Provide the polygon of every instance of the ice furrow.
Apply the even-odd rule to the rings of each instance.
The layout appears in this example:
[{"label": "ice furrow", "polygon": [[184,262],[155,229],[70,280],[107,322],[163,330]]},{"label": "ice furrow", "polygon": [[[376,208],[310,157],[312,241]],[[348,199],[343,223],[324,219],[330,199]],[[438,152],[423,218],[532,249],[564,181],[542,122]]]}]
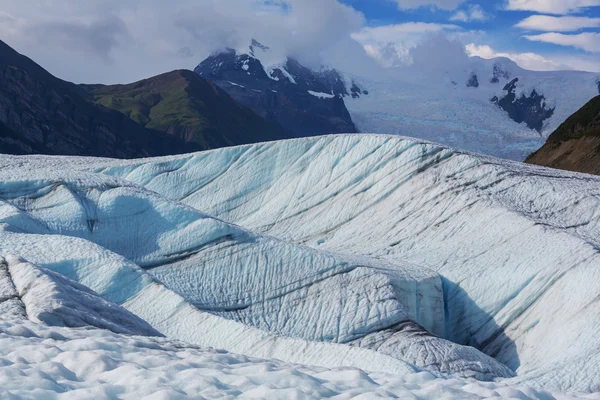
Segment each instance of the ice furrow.
[{"label": "ice furrow", "polygon": [[[367,256],[396,264],[400,262],[426,266],[443,275],[446,312],[446,338],[462,343],[484,343],[493,336],[495,343],[503,343],[502,359],[512,359],[520,377],[544,369],[543,379],[552,371],[569,370],[582,357],[600,358],[598,346],[594,339],[597,305],[589,302],[600,294],[600,257],[597,250],[600,237],[600,178],[545,169],[477,155],[416,140],[380,135],[342,135],[294,140],[260,145],[263,156],[246,162],[243,171],[233,169],[212,184],[221,187],[219,193],[201,190],[187,204],[223,219],[286,241],[299,243],[344,255]],[[177,172],[177,181],[209,179],[209,173],[202,170],[203,163],[229,156],[227,150],[206,153]],[[572,381],[567,375],[551,380],[556,386],[600,390],[600,384],[594,385],[592,366]],[[278,157],[277,167],[264,174],[261,170],[272,154],[289,154],[290,162]],[[162,181],[160,186],[147,187],[175,199],[175,192],[168,181]],[[539,298],[532,302],[549,281],[565,271],[569,271]],[[299,159],[309,142],[321,149],[306,159]],[[251,186],[228,185],[242,180],[249,174],[253,177]],[[124,170],[140,161],[117,162]],[[570,338],[578,338],[576,351],[570,350]],[[141,161],[147,168],[156,168],[156,161]],[[227,200],[235,196],[237,205],[232,211]],[[113,166],[110,173],[120,177],[119,167]],[[136,183],[144,177],[127,176]],[[560,355],[578,353],[568,360]],[[241,189],[246,197],[239,198]],[[374,150],[374,158],[368,156]]]}]

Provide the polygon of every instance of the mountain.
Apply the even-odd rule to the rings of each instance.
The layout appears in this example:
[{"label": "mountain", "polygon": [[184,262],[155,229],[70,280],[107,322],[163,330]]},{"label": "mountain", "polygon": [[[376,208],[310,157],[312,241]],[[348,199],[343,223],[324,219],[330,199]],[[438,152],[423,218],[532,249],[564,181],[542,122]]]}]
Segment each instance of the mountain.
[{"label": "mountain", "polygon": [[389,68],[368,76],[354,76],[348,77],[369,90],[369,96],[363,96],[357,99],[350,98],[345,102],[360,132],[390,133],[430,140],[452,146],[489,155],[521,161],[544,144],[546,138],[570,115],[592,98],[600,93],[600,74],[570,71],[558,71],[540,72],[524,70],[510,60],[503,58],[486,60],[476,57],[463,57],[452,63],[428,64],[427,60],[415,62],[413,66]]},{"label": "mountain", "polygon": [[213,83],[202,78],[190,71],[178,70],[126,85],[81,85],[93,98],[96,103],[123,113],[144,127],[172,135],[186,142],[192,142],[204,149],[208,149],[287,138],[285,134],[276,126],[267,122],[250,110],[240,105]]},{"label": "mountain", "polygon": [[23,154],[33,153],[102,156],[125,158],[185,153],[199,148],[183,142],[157,131],[146,129],[120,113],[87,101],[87,93],[76,85],[56,78],[28,58],[19,54],[0,40],[0,140],[0,152]]},{"label": "mountain", "polygon": [[[231,49],[210,56],[199,64],[194,70],[199,76],[213,81],[241,104],[250,108],[260,116],[279,126],[292,137],[302,137],[330,133],[352,133],[357,131],[345,105],[343,97],[350,94],[341,76],[337,71],[330,69],[314,71],[304,67],[297,61],[289,57],[285,57],[272,60],[269,48],[253,41],[246,52],[241,52]],[[356,96],[363,94],[356,86],[352,93]]]},{"label": "mountain", "polygon": [[[239,102],[251,108],[261,116],[280,125],[294,136],[301,137],[324,133],[363,132],[404,135],[433,141],[480,153],[521,161],[544,144],[546,138],[570,115],[600,92],[600,75],[593,73],[566,71],[537,72],[525,70],[509,59],[499,58],[489,60],[457,54],[451,62],[433,63],[429,60],[416,59],[413,65],[375,70],[363,76],[329,68],[308,68],[292,58],[276,54],[266,46],[255,41],[244,51],[230,49],[211,56],[198,65],[194,72],[213,81]],[[332,115],[337,122],[331,126]]]},{"label": "mountain", "polygon": [[550,135],[545,145],[527,158],[525,162],[554,168],[600,175],[600,95],[591,100],[578,111],[570,117],[554,132]]}]

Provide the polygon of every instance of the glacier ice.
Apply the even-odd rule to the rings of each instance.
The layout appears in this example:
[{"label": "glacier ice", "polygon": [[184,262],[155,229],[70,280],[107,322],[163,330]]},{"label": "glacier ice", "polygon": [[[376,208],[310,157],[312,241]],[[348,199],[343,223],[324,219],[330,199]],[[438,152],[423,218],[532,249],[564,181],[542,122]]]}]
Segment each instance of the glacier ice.
[{"label": "glacier ice", "polygon": [[130,162],[99,162],[92,170],[126,179],[216,217],[277,238],[344,255],[366,256],[392,263],[424,266],[441,274],[445,309],[443,337],[457,343],[475,346],[516,371],[519,379],[531,379],[558,389],[600,390],[600,354],[596,337],[600,302],[598,239],[599,178],[557,171],[467,153],[422,141],[383,135],[347,135],[313,138],[217,150],[184,158],[176,157]]},{"label": "glacier ice", "polygon": [[[369,89],[369,95],[358,98],[347,98],[345,102],[355,124],[361,132],[396,134],[429,140],[489,155],[521,161],[541,147],[549,135],[564,121],[598,93],[597,84],[598,74],[572,71],[552,71],[544,72],[524,70],[508,59],[499,58],[488,60],[464,57],[457,65],[450,65],[445,61],[437,65],[419,63],[411,67],[383,69],[377,77],[347,76],[347,82],[359,82],[361,86]],[[494,97],[501,98],[507,94],[503,89],[514,77],[518,78],[516,97],[529,96],[533,90],[544,97],[547,108],[553,109],[553,115],[545,121],[541,132],[530,129],[525,123],[518,124],[503,110],[491,101]],[[468,87],[468,79],[473,76],[479,77],[477,87]]]},{"label": "glacier ice", "polygon": [[406,375],[425,370],[442,379],[450,377],[497,379],[508,385],[539,385],[549,390],[600,392],[600,351],[596,333],[600,303],[598,240],[599,178],[541,168],[477,155],[419,140],[383,135],[338,135],[235,147],[188,155],[131,161],[64,157],[0,156],[0,248],[72,279],[137,315],[167,337],[247,355],[327,368],[356,367],[373,372],[393,372]]},{"label": "glacier ice", "polygon": [[19,317],[50,326],[72,327],[94,327],[130,335],[161,336],[161,334],[144,321],[135,315],[99,296],[88,288],[74,282],[59,274],[36,266],[12,255],[4,255],[0,261],[0,268],[4,269],[4,286],[9,286],[13,289],[12,298],[21,302],[23,312]]},{"label": "glacier ice", "polygon": [[[26,179],[12,172],[5,179],[5,187],[0,196],[5,201],[11,228],[20,230],[31,229],[27,239],[23,234],[8,233],[3,245],[25,243],[32,244],[40,233],[83,239],[132,261],[195,308],[276,334],[312,341],[346,343],[402,322],[415,321],[433,333],[444,335],[442,283],[438,275],[424,268],[400,264],[394,265],[362,257],[337,255],[259,235],[208,216],[194,209],[174,202],[115,178],[78,171],[60,177],[55,172],[26,170]],[[141,273],[133,268],[99,274],[106,282],[98,283],[88,269],[73,260],[51,263],[44,254],[33,256],[29,249],[9,247],[28,258],[79,281],[122,305],[138,293],[146,291],[147,278],[139,277]],[[433,351],[426,357],[409,359],[417,367],[425,366],[436,372],[453,373],[485,379],[512,376],[512,371],[491,358],[471,348],[467,348],[472,363],[447,363],[445,357],[453,351]],[[431,349],[455,349],[456,345],[430,334],[426,340],[433,343]],[[240,348],[248,355],[273,356],[270,352],[248,353],[247,346],[256,346],[252,340],[273,340],[270,336],[263,339],[259,335]],[[370,354],[362,346],[344,347],[343,353]],[[137,314],[158,328],[156,315],[150,316],[136,309]],[[403,361],[403,353],[387,351],[386,355]],[[201,341],[206,345],[230,347],[222,342]],[[196,334],[192,337],[184,335],[179,338],[198,341]],[[26,214],[23,222],[11,213]],[[287,350],[277,350],[285,360]],[[176,327],[169,327],[164,333],[169,335]],[[409,334],[403,340],[414,341]],[[33,230],[31,220],[37,222]],[[287,360],[299,362],[295,357]]]}]

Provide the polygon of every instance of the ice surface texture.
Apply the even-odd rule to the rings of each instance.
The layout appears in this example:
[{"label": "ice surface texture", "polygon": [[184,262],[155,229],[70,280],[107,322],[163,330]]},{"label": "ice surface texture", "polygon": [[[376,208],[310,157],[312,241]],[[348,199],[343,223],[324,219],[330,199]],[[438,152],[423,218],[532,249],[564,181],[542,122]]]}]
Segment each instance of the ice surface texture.
[{"label": "ice surface texture", "polygon": [[[83,171],[59,172],[33,168],[7,173],[0,196],[5,202],[5,213],[12,229],[39,234],[54,234],[56,240],[78,237],[120,255],[142,267],[168,289],[181,296],[199,318],[207,318],[194,309],[210,312],[213,323],[226,323],[219,316],[280,335],[318,342],[348,343],[403,322],[414,321],[422,325],[423,337],[417,338],[399,331],[393,335],[413,349],[412,341],[427,341],[432,346],[422,346],[423,355],[385,350],[382,354],[435,372],[452,373],[486,380],[514,375],[510,369],[473,348],[460,346],[426,332],[444,335],[444,312],[441,277],[427,269],[400,263],[392,264],[362,257],[338,255],[258,235],[201,213],[195,209],[166,199],[125,181]],[[359,341],[350,347],[339,347],[340,353],[328,361],[321,355],[319,361],[313,359],[324,345],[288,340],[310,356],[306,358],[290,357],[294,352],[286,347],[286,340],[263,333],[247,334],[241,345],[226,337],[213,341],[194,332],[186,332],[190,318],[178,315],[175,322],[168,324],[161,320],[168,306],[159,304],[152,308],[142,310],[127,302],[146,289],[142,284],[123,284],[144,279],[134,274],[144,274],[132,267],[122,271],[107,268],[98,275],[106,282],[99,283],[88,274],[89,267],[73,260],[55,260],[62,255],[40,254],[41,246],[35,252],[30,249],[36,237],[7,232],[4,246],[28,259],[75,279],[133,311],[163,333],[171,336],[178,329],[177,338],[263,357],[276,356],[289,361],[312,363],[325,362],[325,366],[348,365],[336,359],[356,354],[358,366],[370,368],[365,361],[372,357],[384,359]],[[156,301],[161,295],[144,291],[143,306]],[[265,348],[264,341],[281,343],[279,351]],[[406,368],[401,361],[395,368]],[[172,301],[182,301],[170,294]],[[250,348],[262,347],[257,353]]]},{"label": "ice surface texture", "polygon": [[421,141],[381,135],[349,135],[297,140],[218,150],[193,156],[98,166],[97,171],[118,176],[230,222],[288,241],[342,254],[367,256],[398,264],[420,265],[439,273],[443,281],[445,337],[457,343],[474,345],[516,371],[520,379],[530,379],[557,389],[600,390],[600,353],[597,333],[600,311],[600,259],[598,254],[600,178],[563,172],[484,157]]},{"label": "ice surface texture", "polygon": [[140,317],[166,336],[251,356],[326,367],[351,366],[374,372],[409,374],[419,370],[482,379],[504,377],[507,384],[531,384],[562,391],[600,391],[600,353],[596,329],[600,316],[600,261],[597,255],[599,178],[545,169],[476,155],[422,141],[384,135],[343,135],[250,145],[182,156],[128,161],[94,159],[3,156],[0,160],[0,215],[2,248],[78,282]]},{"label": "ice surface texture", "polygon": [[[464,62],[454,65],[445,62],[425,67],[421,64],[410,68],[393,68],[382,71],[378,79],[347,76],[348,82],[359,82],[362,87],[368,88],[370,94],[356,99],[348,97],[345,102],[355,124],[360,132],[396,134],[429,140],[485,154],[521,161],[542,146],[549,135],[567,118],[598,94],[597,82],[600,75],[593,73],[566,71],[536,72],[524,70],[508,59],[497,58],[490,60],[465,57]],[[524,114],[539,113],[543,110],[553,110],[550,118],[544,120],[541,131],[533,130],[524,123],[518,123],[491,100],[501,99],[508,94],[504,86],[517,77],[515,96],[518,102],[522,95],[530,99],[533,91],[542,97],[539,104],[521,104],[519,112]],[[478,87],[469,86],[469,82],[474,75],[478,80]]]},{"label": "ice surface texture", "polygon": [[154,399],[282,399],[372,399],[376,398],[429,399],[480,399],[484,398],[513,399],[593,399],[599,396],[555,393],[525,386],[511,386],[501,382],[482,382],[460,379],[440,379],[427,372],[404,375],[370,373],[350,368],[328,369],[287,364],[274,360],[264,360],[198,347],[160,338],[132,337],[97,329],[72,329],[44,326],[28,321],[0,320],[0,397],[4,399],[123,399],[127,400]]}]

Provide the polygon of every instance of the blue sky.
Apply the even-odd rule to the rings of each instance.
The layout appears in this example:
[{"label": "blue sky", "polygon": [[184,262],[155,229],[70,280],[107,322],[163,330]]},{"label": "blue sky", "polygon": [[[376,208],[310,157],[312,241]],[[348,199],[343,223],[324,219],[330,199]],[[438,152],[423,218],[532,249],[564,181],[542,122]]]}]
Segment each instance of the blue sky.
[{"label": "blue sky", "polygon": [[470,55],[488,58],[499,56],[511,58],[524,68],[536,70],[574,69],[600,72],[600,0],[179,0],[171,2],[160,0],[105,0],[83,1],[63,0],[0,0],[0,38],[59,77],[76,82],[99,83],[126,83],[180,68],[192,69],[210,53],[228,47],[247,49],[252,37],[260,40],[280,54],[294,56],[310,66],[326,63],[343,69],[360,65],[371,72],[374,61],[385,67],[411,62],[411,50],[433,33],[442,34],[461,44]]},{"label": "blue sky", "polygon": [[[472,44],[471,49],[475,55],[493,55],[500,53],[513,56],[514,60],[532,69],[584,69],[600,71],[600,1],[590,0],[451,0],[446,1],[408,0],[342,0],[343,3],[361,12],[365,17],[365,26],[372,28],[380,28],[417,22],[432,25],[453,25],[439,29],[467,44]],[[402,42],[405,38],[399,35],[398,40]],[[531,56],[527,61],[525,55]]]}]

